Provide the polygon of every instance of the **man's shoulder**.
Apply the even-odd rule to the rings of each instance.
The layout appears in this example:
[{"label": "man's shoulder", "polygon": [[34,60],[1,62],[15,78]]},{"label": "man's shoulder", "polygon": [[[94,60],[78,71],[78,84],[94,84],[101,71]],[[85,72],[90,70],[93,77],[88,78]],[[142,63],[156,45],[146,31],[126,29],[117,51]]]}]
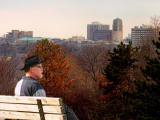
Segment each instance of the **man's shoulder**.
[{"label": "man's shoulder", "polygon": [[[44,92],[45,92],[43,88],[41,86],[38,81],[32,78],[28,77],[24,77],[26,76],[22,77],[21,81],[20,79],[16,86],[15,91],[15,95],[29,96],[43,96],[41,95],[45,96]],[[40,91],[43,90],[42,92]],[[36,95],[35,94],[36,92]]]},{"label": "man's shoulder", "polygon": [[23,76],[25,77],[21,77],[23,78],[19,80],[17,84],[21,84],[22,88],[30,88],[34,86],[36,86],[37,82],[38,81],[31,79],[33,78],[27,77]]},{"label": "man's shoulder", "polygon": [[30,77],[27,77],[26,76],[22,77],[21,81],[22,80],[27,83],[38,83],[38,81]]},{"label": "man's shoulder", "polygon": [[34,89],[38,89],[42,88],[42,87],[38,81],[31,77],[24,77],[22,78],[24,83],[24,84],[28,85]]}]

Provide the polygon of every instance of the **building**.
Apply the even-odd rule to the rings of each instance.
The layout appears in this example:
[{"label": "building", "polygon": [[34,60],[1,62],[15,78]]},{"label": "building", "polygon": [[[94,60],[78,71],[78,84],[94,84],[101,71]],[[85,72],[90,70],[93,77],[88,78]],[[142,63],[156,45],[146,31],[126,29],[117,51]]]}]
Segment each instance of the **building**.
[{"label": "building", "polygon": [[83,36],[73,36],[67,40],[72,41],[76,41],[81,40],[85,40],[85,37]]},{"label": "building", "polygon": [[17,38],[21,39],[19,38],[28,37],[33,37],[33,32],[31,31],[20,31],[18,36],[20,36]]},{"label": "building", "polygon": [[87,39],[90,40],[94,40],[94,32],[98,30],[109,30],[109,25],[100,24],[99,22],[92,22],[92,24],[88,24],[87,27]]},{"label": "building", "polygon": [[123,40],[123,27],[122,20],[119,18],[117,18],[113,20],[113,26],[112,27],[113,33],[112,38],[113,36],[113,42],[122,42]]},{"label": "building", "polygon": [[132,42],[134,46],[142,46],[142,45],[150,43],[153,39],[154,35],[154,31],[152,27],[151,26],[143,25],[139,27],[137,26],[135,26],[135,27],[131,29],[131,36]]},{"label": "building", "polygon": [[47,38],[39,37],[22,37],[24,38],[21,38],[17,41],[20,42],[35,42],[47,39],[48,40],[53,40],[51,38]]},{"label": "building", "polygon": [[12,32],[8,32],[8,35],[7,33],[5,39],[9,41],[13,41],[11,42],[19,40],[20,38],[27,37],[33,37],[33,31],[23,31],[15,30],[10,31]]},{"label": "building", "polygon": [[112,42],[112,30],[97,30],[93,32],[93,40],[96,41],[105,41]]}]

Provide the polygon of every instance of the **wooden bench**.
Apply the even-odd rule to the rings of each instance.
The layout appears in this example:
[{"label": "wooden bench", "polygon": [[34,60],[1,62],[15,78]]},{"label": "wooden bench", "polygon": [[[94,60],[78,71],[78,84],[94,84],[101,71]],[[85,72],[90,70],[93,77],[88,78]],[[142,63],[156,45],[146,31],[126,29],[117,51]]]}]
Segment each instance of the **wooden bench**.
[{"label": "wooden bench", "polygon": [[62,101],[62,99],[61,98],[43,97],[34,97],[10,96],[0,96],[0,118],[11,119],[20,119],[37,120],[67,120],[67,119]]}]

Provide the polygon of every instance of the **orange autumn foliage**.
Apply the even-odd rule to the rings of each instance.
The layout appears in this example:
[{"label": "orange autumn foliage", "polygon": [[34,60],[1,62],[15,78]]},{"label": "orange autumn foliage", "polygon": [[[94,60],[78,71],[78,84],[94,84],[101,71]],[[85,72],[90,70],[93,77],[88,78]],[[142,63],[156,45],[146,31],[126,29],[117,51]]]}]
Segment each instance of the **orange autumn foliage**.
[{"label": "orange autumn foliage", "polygon": [[68,62],[66,55],[62,50],[60,45],[56,44],[55,44],[51,41],[46,40],[42,40],[42,41],[37,43],[31,53],[32,55],[36,55],[39,56],[42,62],[44,73],[43,78],[39,80],[39,81],[46,91],[48,97],[49,96],[64,97],[66,92],[74,81],[74,79],[70,80],[68,78],[69,74],[69,70],[71,67],[71,66]]}]

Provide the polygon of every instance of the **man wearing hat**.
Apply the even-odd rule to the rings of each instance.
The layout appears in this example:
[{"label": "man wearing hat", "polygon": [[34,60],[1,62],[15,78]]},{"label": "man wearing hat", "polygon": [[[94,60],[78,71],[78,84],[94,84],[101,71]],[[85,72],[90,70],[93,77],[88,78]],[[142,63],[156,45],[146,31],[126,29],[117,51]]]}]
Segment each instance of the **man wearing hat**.
[{"label": "man wearing hat", "polygon": [[[24,70],[25,72],[25,76],[23,76],[21,80],[17,83],[15,90],[15,95],[18,96],[33,96],[46,97],[46,95],[45,91],[38,81],[35,79],[40,78],[42,78],[43,74],[43,67],[42,67],[40,59],[36,56],[31,56],[33,57],[29,57],[25,59],[25,64],[23,68],[20,70]],[[67,120],[78,120],[77,116],[75,114],[72,109],[65,104],[64,105],[66,112],[67,116]]]},{"label": "man wearing hat", "polygon": [[15,90],[15,95],[18,96],[38,96],[45,97],[46,95],[45,91],[38,81],[35,79],[42,78],[43,74],[43,68],[40,60],[39,57],[35,56],[33,56],[26,58],[25,61],[24,67],[20,70],[24,70],[25,72],[25,76],[23,76],[21,80],[17,83]]}]

